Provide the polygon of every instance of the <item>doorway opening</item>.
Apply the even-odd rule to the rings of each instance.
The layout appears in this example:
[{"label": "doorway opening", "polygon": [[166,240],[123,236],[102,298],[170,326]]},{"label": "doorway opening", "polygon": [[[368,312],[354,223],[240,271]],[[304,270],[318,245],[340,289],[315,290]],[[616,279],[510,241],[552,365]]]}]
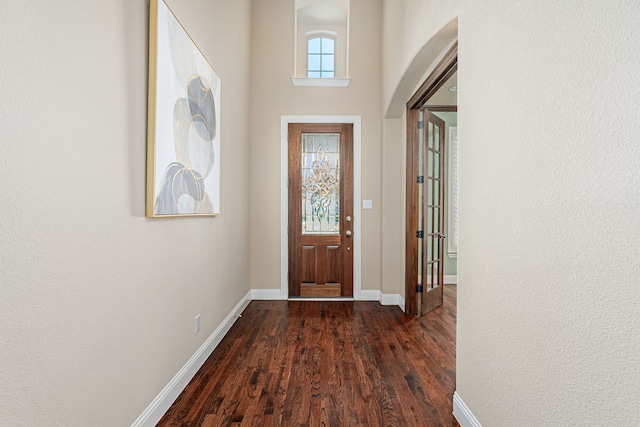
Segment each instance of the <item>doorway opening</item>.
[{"label": "doorway opening", "polygon": [[456,42],[408,102],[406,107],[407,127],[407,182],[406,234],[405,309],[407,314],[420,316],[442,305],[445,279],[445,265],[451,264],[451,257],[458,255],[448,246],[446,228],[451,219],[445,214],[452,209],[447,204],[447,172],[451,172],[447,160],[450,133],[457,138],[457,98],[455,94],[457,87],[457,61],[458,47]]},{"label": "doorway opening", "polygon": [[[352,290],[344,295],[341,287],[339,297],[358,300],[362,298],[361,281],[361,148],[361,116],[321,116],[281,116],[281,123],[281,291],[281,299],[295,298],[299,296],[296,292],[291,292],[289,276],[289,266],[290,252],[289,247],[290,223],[290,203],[294,203],[291,199],[290,191],[289,160],[290,155],[289,142],[289,128],[291,124],[306,124],[312,126],[316,124],[329,124],[346,125],[352,129],[353,186],[351,191],[353,207],[351,214],[338,209],[338,221],[345,220],[339,232],[347,240],[343,248],[352,254],[352,286],[347,286]],[[324,254],[324,259],[332,262],[341,257],[339,248],[335,248],[336,244],[328,244],[314,250],[310,248],[306,251],[307,259],[308,273],[318,270],[318,264],[311,269],[311,262],[320,248]],[[307,299],[320,300],[336,297],[335,290],[328,289],[336,285],[321,289],[330,293],[323,295],[313,295],[307,294]],[[309,214],[313,209],[310,199],[312,195],[308,194],[309,200],[305,201]],[[334,213],[331,217],[335,221],[335,205],[330,203],[327,213],[333,209]],[[295,229],[302,228],[302,215],[299,221],[295,220]],[[304,210],[301,196],[300,200],[295,201],[295,206],[300,205],[300,210]],[[337,283],[334,276],[328,283]],[[320,270],[327,271],[326,263]],[[326,222],[326,212],[321,219]],[[346,221],[347,216],[351,216],[350,221]],[[351,236],[346,236],[348,230]],[[307,132],[312,134],[317,132]]]},{"label": "doorway opening", "polygon": [[353,124],[303,124],[293,123],[289,125],[288,164],[289,224],[288,228],[289,248],[288,289],[290,297],[353,297]]}]

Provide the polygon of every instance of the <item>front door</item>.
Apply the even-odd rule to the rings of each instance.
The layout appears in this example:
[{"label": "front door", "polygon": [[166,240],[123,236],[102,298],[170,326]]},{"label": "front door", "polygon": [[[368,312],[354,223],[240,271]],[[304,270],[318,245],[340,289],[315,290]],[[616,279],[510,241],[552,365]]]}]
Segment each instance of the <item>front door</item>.
[{"label": "front door", "polygon": [[418,191],[419,199],[418,223],[420,230],[418,234],[418,250],[419,286],[423,292],[418,297],[421,309],[418,313],[425,314],[437,307],[441,306],[443,302],[443,290],[444,274],[443,257],[444,225],[444,202],[445,188],[444,177],[445,125],[444,121],[423,108],[420,112],[419,155],[419,165],[421,180]]},{"label": "front door", "polygon": [[288,281],[289,297],[351,297],[353,293],[353,124],[305,124],[291,123],[288,130],[288,144],[289,158],[288,170],[289,184],[288,191],[289,205],[288,209],[289,265]]}]

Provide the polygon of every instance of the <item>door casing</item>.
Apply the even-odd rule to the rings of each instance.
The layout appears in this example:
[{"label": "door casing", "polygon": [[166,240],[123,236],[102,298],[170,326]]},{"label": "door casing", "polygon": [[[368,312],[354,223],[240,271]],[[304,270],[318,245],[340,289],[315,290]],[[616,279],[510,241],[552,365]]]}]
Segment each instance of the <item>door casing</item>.
[{"label": "door casing", "polygon": [[406,106],[407,151],[406,172],[406,198],[405,249],[405,313],[412,315],[422,314],[418,307],[418,295],[416,288],[418,282],[417,259],[417,244],[416,233],[418,229],[417,218],[417,185],[416,181],[417,147],[416,133],[419,111],[423,104],[457,71],[458,59],[458,43],[456,42],[446,53],[435,68],[411,98]]},{"label": "door casing", "polygon": [[[353,237],[353,299],[358,300],[365,299],[361,287],[361,168],[362,155],[361,150],[361,116],[357,115],[282,115],[281,120],[281,232],[281,282],[280,295],[281,299],[288,299],[288,261],[289,257],[288,250],[288,210],[289,206],[288,193],[288,123],[344,123],[353,124],[353,180],[354,186]],[[321,300],[324,298],[305,298],[309,300]]]}]

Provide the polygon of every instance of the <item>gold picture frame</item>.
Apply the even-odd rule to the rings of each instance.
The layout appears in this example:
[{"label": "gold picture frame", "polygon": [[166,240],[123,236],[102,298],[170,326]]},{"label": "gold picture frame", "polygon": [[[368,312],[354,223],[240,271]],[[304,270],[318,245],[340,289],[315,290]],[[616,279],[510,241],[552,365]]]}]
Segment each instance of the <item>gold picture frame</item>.
[{"label": "gold picture frame", "polygon": [[150,0],[149,74],[146,217],[213,216],[220,214],[220,77],[181,24],[164,0]]}]

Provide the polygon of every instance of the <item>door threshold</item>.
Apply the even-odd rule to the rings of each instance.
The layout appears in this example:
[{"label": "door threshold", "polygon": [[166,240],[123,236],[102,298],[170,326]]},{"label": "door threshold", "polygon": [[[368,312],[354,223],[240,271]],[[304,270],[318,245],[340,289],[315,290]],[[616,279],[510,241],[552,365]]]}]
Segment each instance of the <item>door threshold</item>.
[{"label": "door threshold", "polygon": [[290,297],[289,296],[288,301],[334,301],[341,302],[350,301],[354,301],[356,300],[352,297]]}]

